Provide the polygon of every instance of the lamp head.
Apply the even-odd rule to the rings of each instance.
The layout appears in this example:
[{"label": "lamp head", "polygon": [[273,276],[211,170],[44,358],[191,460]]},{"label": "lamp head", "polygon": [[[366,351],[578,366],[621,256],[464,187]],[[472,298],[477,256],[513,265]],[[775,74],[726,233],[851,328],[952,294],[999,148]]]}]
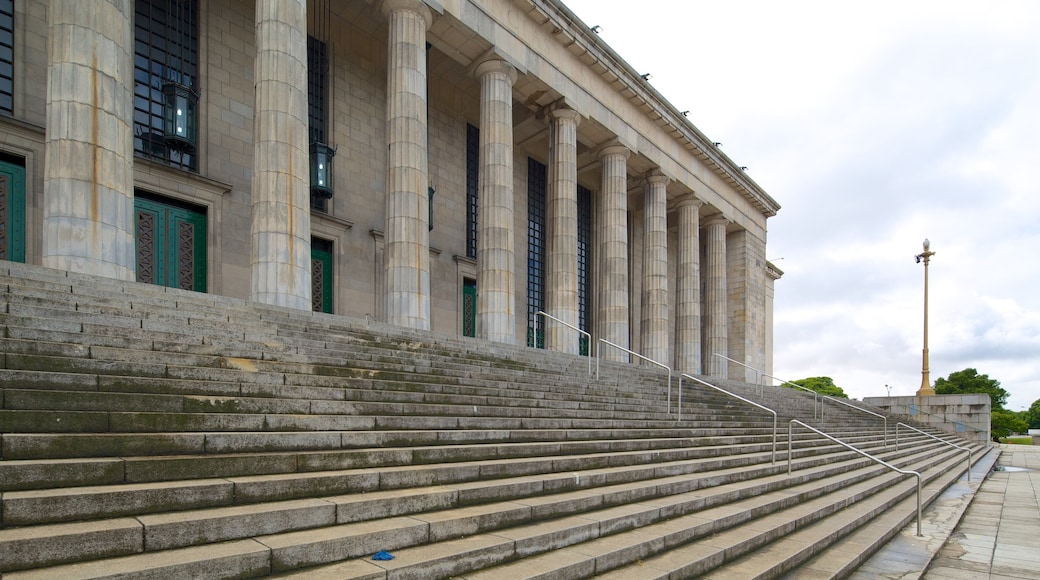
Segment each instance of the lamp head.
[{"label": "lamp head", "polygon": [[926,238],[923,242],[923,247],[925,252],[929,251],[930,245],[930,241]]}]

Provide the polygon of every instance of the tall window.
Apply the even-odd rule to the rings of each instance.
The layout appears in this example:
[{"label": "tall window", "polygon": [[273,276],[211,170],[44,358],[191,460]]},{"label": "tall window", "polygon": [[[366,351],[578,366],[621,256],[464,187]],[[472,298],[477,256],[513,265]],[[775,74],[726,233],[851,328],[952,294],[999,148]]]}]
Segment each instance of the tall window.
[{"label": "tall window", "polygon": [[13,114],[13,92],[14,60],[13,48],[14,40],[14,0],[0,0],[0,113],[9,115]]},{"label": "tall window", "polygon": [[466,149],[466,256],[475,259],[477,254],[477,231],[479,172],[479,129],[467,123]]},{"label": "tall window", "polygon": [[544,349],[544,333],[539,328],[537,312],[545,308],[545,281],[546,237],[545,233],[546,211],[547,166],[529,158],[528,175],[528,272],[527,279],[528,313],[527,345]]},{"label": "tall window", "polygon": [[[165,88],[176,86],[191,91],[197,90],[198,76],[198,45],[197,0],[136,0],[135,35],[134,149],[136,154],[188,170],[197,170],[197,154],[195,148],[172,142],[168,135],[165,116],[174,112],[167,110]],[[193,131],[197,121],[191,117],[190,121]],[[183,112],[193,118],[195,110]]]},{"label": "tall window", "polygon": [[[331,163],[328,129],[328,75],[329,63],[326,43],[312,36],[308,36],[308,114],[309,140],[311,144],[311,164],[322,163]],[[311,209],[324,213],[328,211],[328,203],[332,190],[332,183],[315,184],[311,183]],[[322,175],[327,179],[329,174],[326,170]],[[318,178],[312,170],[312,180]]]},{"label": "tall window", "polygon": [[[592,194],[590,190],[579,185],[577,189],[577,204],[578,280],[579,319],[578,326],[583,330],[588,331],[590,324],[590,301],[591,289],[590,285],[591,241],[591,230],[592,224],[591,213],[591,204]],[[580,354],[589,355],[589,346],[587,338],[583,334],[580,338]]]}]

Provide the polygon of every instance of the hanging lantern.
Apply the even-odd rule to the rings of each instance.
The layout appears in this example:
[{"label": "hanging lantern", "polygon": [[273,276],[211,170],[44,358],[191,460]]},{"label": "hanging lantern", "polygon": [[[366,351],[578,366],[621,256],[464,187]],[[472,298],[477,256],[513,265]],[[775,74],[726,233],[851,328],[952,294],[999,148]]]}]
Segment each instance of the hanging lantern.
[{"label": "hanging lantern", "polygon": [[434,198],[435,190],[431,185],[428,189],[428,228],[431,232],[434,228],[434,210],[433,212],[434,204]]},{"label": "hanging lantern", "polygon": [[164,136],[167,146],[175,150],[194,151],[197,141],[197,116],[198,96],[196,92],[189,87],[179,83],[169,82],[163,85],[164,103]]},{"label": "hanging lantern", "polygon": [[323,143],[315,142],[311,144],[310,157],[310,184],[312,194],[322,199],[330,199],[333,195],[334,167],[333,160],[336,150]]}]

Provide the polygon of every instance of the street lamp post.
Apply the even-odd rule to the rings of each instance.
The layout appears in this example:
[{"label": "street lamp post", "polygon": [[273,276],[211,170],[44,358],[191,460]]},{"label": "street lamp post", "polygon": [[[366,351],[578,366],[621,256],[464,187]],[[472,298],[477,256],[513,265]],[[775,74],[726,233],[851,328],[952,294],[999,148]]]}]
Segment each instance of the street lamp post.
[{"label": "street lamp post", "polygon": [[936,394],[930,383],[929,370],[928,329],[928,267],[930,259],[935,253],[930,250],[930,242],[926,238],[923,243],[923,252],[915,256],[918,263],[924,262],[924,310],[922,368],[922,379],[921,386],[917,392],[917,396],[931,396]]}]

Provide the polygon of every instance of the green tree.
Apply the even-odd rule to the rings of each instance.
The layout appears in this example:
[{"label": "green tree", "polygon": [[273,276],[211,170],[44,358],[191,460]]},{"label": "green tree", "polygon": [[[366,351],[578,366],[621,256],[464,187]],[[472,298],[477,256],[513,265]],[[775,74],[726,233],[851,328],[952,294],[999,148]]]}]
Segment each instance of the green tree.
[{"label": "green tree", "polygon": [[1027,422],[1030,429],[1040,429],[1040,399],[1035,401],[1025,412]]},{"label": "green tree", "polygon": [[819,377],[812,377],[791,381],[793,383],[823,395],[841,398],[849,398],[842,388],[838,387],[830,377],[823,376]]},{"label": "green tree", "polygon": [[985,374],[980,375],[975,368],[968,368],[961,371],[953,372],[946,378],[939,378],[935,381],[934,388],[937,394],[988,394],[991,399],[991,407],[992,411],[1003,410],[1010,393],[1001,387],[999,381],[991,378]]},{"label": "green tree", "polygon": [[994,410],[991,416],[991,434],[993,441],[999,441],[1000,438],[1007,437],[1013,433],[1024,433],[1028,428],[1028,423],[1020,417],[1019,413],[1003,410]]}]

